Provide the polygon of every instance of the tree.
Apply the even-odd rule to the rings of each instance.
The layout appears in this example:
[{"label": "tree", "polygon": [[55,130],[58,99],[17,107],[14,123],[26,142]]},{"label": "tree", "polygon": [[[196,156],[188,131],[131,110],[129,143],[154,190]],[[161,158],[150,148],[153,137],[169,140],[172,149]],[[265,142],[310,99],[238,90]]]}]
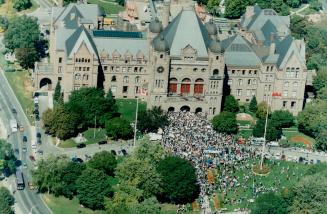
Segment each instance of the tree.
[{"label": "tree", "polygon": [[319,132],[315,140],[316,140],[315,147],[316,149],[324,151],[327,151],[327,130],[323,130]]},{"label": "tree", "polygon": [[124,0],[116,0],[116,1],[119,5],[124,6],[125,2]]},{"label": "tree", "polygon": [[163,185],[163,194],[159,195],[160,200],[172,202],[176,204],[183,204],[193,202],[198,196],[199,192],[199,188],[197,184],[197,180],[195,172],[195,169],[190,162],[179,157],[171,156],[172,157],[167,157],[161,160],[158,165],[157,170],[162,177]]},{"label": "tree", "polygon": [[244,13],[245,9],[248,4],[248,2],[243,0],[226,0],[225,3],[225,14],[224,14],[226,18],[238,18]]},{"label": "tree", "polygon": [[7,48],[11,51],[13,51],[17,48],[31,48],[35,47],[35,45],[40,39],[40,33],[38,24],[36,18],[34,18],[23,15],[24,16],[17,16],[10,20],[8,29],[7,30],[4,35],[4,43],[6,47]]},{"label": "tree", "polygon": [[5,141],[0,139],[0,170],[1,170],[5,171],[7,175],[9,175],[15,173],[16,169],[15,163],[16,159],[16,158],[12,149],[11,144],[10,144]]},{"label": "tree", "polygon": [[14,206],[14,197],[10,194],[9,190],[4,187],[0,187],[0,213],[3,214],[14,214],[14,212],[11,207],[13,204]]},{"label": "tree", "polygon": [[151,142],[147,140],[144,140],[140,142],[134,150],[134,151],[133,155],[138,159],[144,161],[148,161],[151,163],[156,165],[165,155],[163,147],[158,143],[154,142]]},{"label": "tree", "polygon": [[107,135],[115,140],[122,139],[131,139],[133,136],[133,131],[132,127],[128,121],[122,118],[118,117],[117,117],[108,121],[105,126]]},{"label": "tree", "polygon": [[75,3],[78,1],[76,0],[65,0],[63,1],[64,5],[65,6],[66,6],[71,3]]},{"label": "tree", "polygon": [[218,115],[217,115],[212,119],[213,129],[220,133],[232,134],[236,134],[238,130],[238,127],[235,114],[230,112],[224,112],[226,111],[222,112]]},{"label": "tree", "polygon": [[152,198],[148,198],[143,201],[142,202],[135,205],[132,210],[137,214],[160,214],[161,212],[161,208],[160,204],[156,198],[154,197],[150,197]]},{"label": "tree", "polygon": [[146,111],[140,111],[139,113],[137,126],[138,130],[142,132],[143,133],[153,132],[157,132],[159,128],[162,128],[168,125],[168,121],[166,113],[160,108],[162,107],[155,106],[151,109]]},{"label": "tree", "polygon": [[210,13],[215,14],[213,15],[218,15],[219,13],[219,8],[220,0],[208,0],[207,5],[208,10],[209,8]]},{"label": "tree", "polygon": [[290,29],[292,33],[292,35],[298,39],[306,37],[308,33],[308,29],[307,29],[309,24],[305,17],[303,17],[296,15],[292,15],[290,19]]},{"label": "tree", "polygon": [[255,203],[251,211],[252,214],[287,214],[287,204],[281,196],[276,194],[277,193],[270,192],[260,195],[255,201]]},{"label": "tree", "polygon": [[52,129],[53,120],[54,120],[53,114],[53,110],[49,108],[45,110],[42,115],[43,127],[44,128],[46,133],[51,134],[55,133],[55,130]]},{"label": "tree", "polygon": [[19,48],[15,49],[15,55],[21,67],[25,69],[32,68],[34,67],[34,63],[39,59],[36,49],[33,47],[29,48]]},{"label": "tree", "polygon": [[323,130],[327,129],[327,100],[323,100],[317,99],[316,100],[310,103],[308,103],[303,111],[299,113],[298,118],[297,116],[298,126],[299,130],[304,133],[315,138]]},{"label": "tree", "polygon": [[[259,119],[264,119],[266,117],[267,111],[267,103],[264,101],[260,103],[257,108],[256,115]],[[271,112],[271,110],[269,106],[268,114],[272,113]]]},{"label": "tree", "polygon": [[91,209],[103,209],[104,207],[104,197],[109,197],[109,193],[111,192],[111,186],[109,178],[103,171],[98,170],[91,168],[86,168],[79,177],[76,182],[77,190],[77,198],[79,199],[80,203],[87,207]]},{"label": "tree", "polygon": [[256,96],[253,96],[251,100],[249,105],[249,109],[250,111],[255,113],[257,110],[257,103]]},{"label": "tree", "polygon": [[[53,98],[54,101],[59,102],[60,102],[60,99],[62,99],[61,90],[61,85],[59,79],[58,81],[55,88]],[[62,101],[61,103],[63,103]]]},{"label": "tree", "polygon": [[117,165],[117,162],[115,156],[110,152],[106,151],[102,151],[97,153],[89,160],[88,165],[89,166],[94,169],[100,170],[107,174],[107,175],[112,176],[114,175],[114,172]]},{"label": "tree", "polygon": [[271,6],[275,11],[281,15],[285,16],[288,15],[289,15],[289,9],[287,5],[282,1],[284,0],[272,0],[271,2]]},{"label": "tree", "polygon": [[327,87],[324,87],[320,89],[317,93],[317,98],[320,99],[327,100]]},{"label": "tree", "polygon": [[125,159],[122,163],[117,166],[116,173],[117,178],[122,181],[128,185],[133,186],[143,191],[143,197],[147,198],[151,197],[156,194],[160,194],[162,191],[162,185],[163,187],[161,175],[157,172],[155,167],[148,161],[140,160],[133,157],[130,157]]},{"label": "tree", "polygon": [[82,163],[68,162],[66,166],[64,166],[62,172],[59,174],[61,174],[61,178],[63,182],[62,190],[59,192],[57,193],[59,194],[69,198],[70,199],[74,198],[72,197],[77,194],[77,191],[76,182],[78,178],[86,168],[85,164]]},{"label": "tree", "polygon": [[24,10],[30,8],[32,5],[30,0],[14,0],[13,8],[14,8],[18,11]]},{"label": "tree", "polygon": [[310,4],[309,8],[313,10],[317,11],[321,10],[322,6],[321,2],[317,0],[310,0]]},{"label": "tree", "polygon": [[292,203],[290,207],[290,213],[326,213],[327,211],[326,200],[327,202],[327,171],[325,170],[321,172],[310,176],[306,176],[301,179],[299,183],[295,184],[291,191],[292,193],[292,199],[293,197]]},{"label": "tree", "polygon": [[[282,134],[282,130],[280,127],[276,127],[274,123],[270,120],[268,120],[268,123],[266,133],[266,140],[269,141],[274,141],[280,139]],[[256,137],[263,137],[264,135],[265,120],[264,119],[261,119],[257,120],[256,124],[253,129],[253,136]]]},{"label": "tree", "polygon": [[0,16],[0,33],[2,31],[6,31],[8,27],[9,23],[8,24],[8,19],[4,16]]},{"label": "tree", "polygon": [[277,110],[272,113],[271,118],[272,123],[274,123],[274,126],[281,128],[288,128],[294,125],[294,117],[291,112],[290,112],[287,110]]},{"label": "tree", "polygon": [[227,96],[226,96],[223,107],[223,111],[229,112],[236,113],[239,111],[239,106],[238,101],[233,97],[235,96],[229,95]]},{"label": "tree", "polygon": [[293,8],[297,8],[301,5],[302,1],[303,0],[286,0],[286,2],[285,3],[289,6]]},{"label": "tree", "polygon": [[320,91],[323,88],[327,87],[327,68],[324,67],[324,68],[320,70],[317,72],[317,76],[315,77],[313,82],[313,86],[316,92]]}]

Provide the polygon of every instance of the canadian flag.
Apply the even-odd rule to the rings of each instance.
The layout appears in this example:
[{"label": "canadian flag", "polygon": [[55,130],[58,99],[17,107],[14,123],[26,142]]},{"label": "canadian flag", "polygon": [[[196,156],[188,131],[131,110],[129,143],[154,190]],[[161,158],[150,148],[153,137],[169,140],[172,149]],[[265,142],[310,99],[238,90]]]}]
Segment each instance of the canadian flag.
[{"label": "canadian flag", "polygon": [[138,92],[140,95],[147,96],[148,94],[146,89],[142,88],[140,88]]},{"label": "canadian flag", "polygon": [[273,92],[272,95],[273,97],[277,97],[281,96],[281,93],[277,92]]}]

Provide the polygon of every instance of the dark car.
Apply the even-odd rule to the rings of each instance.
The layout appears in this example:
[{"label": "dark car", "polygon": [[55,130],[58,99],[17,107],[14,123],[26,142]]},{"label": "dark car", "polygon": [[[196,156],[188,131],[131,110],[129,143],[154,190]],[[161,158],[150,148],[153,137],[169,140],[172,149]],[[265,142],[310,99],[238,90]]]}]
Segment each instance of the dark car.
[{"label": "dark car", "polygon": [[36,91],[34,94],[34,97],[38,97],[39,95],[38,91],[37,93]]},{"label": "dark car", "polygon": [[19,155],[19,149],[17,147],[14,151],[15,154],[18,155]]},{"label": "dark car", "polygon": [[15,108],[12,108],[12,113],[17,114],[17,112]]},{"label": "dark car", "polygon": [[39,115],[37,113],[35,116],[36,121],[39,121],[40,119]]},{"label": "dark car", "polygon": [[34,107],[36,111],[37,110],[39,109],[39,106],[36,102]]},{"label": "dark car", "polygon": [[37,139],[37,144],[42,144],[42,142],[40,138]]},{"label": "dark car", "polygon": [[112,153],[115,157],[117,154],[115,150],[111,150],[111,155]]},{"label": "dark car", "polygon": [[41,133],[39,132],[37,132],[36,136],[37,138],[41,138]]},{"label": "dark car", "polygon": [[99,141],[98,144],[100,145],[107,144],[107,141]]},{"label": "dark car", "polygon": [[79,148],[85,148],[86,146],[86,144],[82,143],[79,144],[78,143],[76,147]]},{"label": "dark car", "polygon": [[23,142],[25,142],[26,144],[27,140],[27,136],[24,135],[23,138]]},{"label": "dark car", "polygon": [[43,155],[43,150],[39,150],[36,152],[40,155]]},{"label": "dark car", "polygon": [[30,160],[34,162],[36,160],[34,156],[32,155],[29,156]]},{"label": "dark car", "polygon": [[121,150],[121,151],[124,156],[128,155],[127,154],[127,151],[124,149]]},{"label": "dark car", "polygon": [[37,109],[35,109],[33,113],[36,115],[39,115],[39,110]]},{"label": "dark car", "polygon": [[75,157],[73,157],[72,160],[72,162],[77,163],[83,163],[84,162],[81,158]]}]

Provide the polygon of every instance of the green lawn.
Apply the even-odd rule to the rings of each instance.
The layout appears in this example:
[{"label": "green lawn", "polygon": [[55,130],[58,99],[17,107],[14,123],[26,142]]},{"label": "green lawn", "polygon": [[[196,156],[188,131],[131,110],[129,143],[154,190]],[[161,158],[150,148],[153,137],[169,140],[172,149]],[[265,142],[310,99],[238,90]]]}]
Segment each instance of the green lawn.
[{"label": "green lawn", "polygon": [[47,194],[43,194],[42,197],[46,203],[53,212],[55,214],[103,214],[106,212],[100,211],[93,211],[89,209],[85,208],[83,208],[79,205],[78,200],[76,197],[71,200],[61,196],[60,197],[56,197],[52,195]]},{"label": "green lawn", "polygon": [[100,141],[106,140],[106,134],[105,129],[96,129],[95,134],[95,139],[94,136],[94,128],[89,128],[89,129],[83,132],[83,134],[87,141],[84,143],[88,144],[92,144],[97,143]]},{"label": "green lawn", "polygon": [[[225,196],[223,200],[221,192],[218,191],[217,193],[220,199],[221,207],[227,208],[228,210],[232,210],[236,208],[243,208],[252,206],[247,200],[253,198],[253,191],[252,189],[253,183],[257,188],[261,182],[266,188],[277,188],[277,192],[282,192],[285,188],[289,188],[299,180],[311,166],[292,162],[280,161],[267,161],[266,165],[268,165],[270,169],[270,173],[266,176],[257,176],[252,173],[251,169],[246,169],[246,168],[235,171],[232,175],[237,177],[240,183],[240,187],[233,188],[227,192],[227,196]],[[239,199],[244,198],[240,204],[232,204],[229,202],[233,199]],[[249,160],[250,165],[253,163],[257,164],[259,162],[259,158],[255,160]],[[246,182],[245,178],[246,174],[249,178]],[[282,170],[289,168],[287,172]],[[219,168],[217,173],[219,176]],[[280,181],[276,181],[277,178]],[[244,185],[247,188],[243,188]]]},{"label": "green lawn", "polygon": [[77,144],[76,143],[73,139],[66,139],[68,140],[61,141],[59,145],[58,146],[58,147],[63,148],[69,148],[76,147]]},{"label": "green lawn", "polygon": [[246,139],[247,139],[252,136],[252,129],[242,129],[240,130],[239,131],[239,135]]},{"label": "green lawn", "polygon": [[[135,120],[136,106],[136,100],[134,99],[118,99],[116,100],[119,110],[119,111],[122,115],[122,117],[129,121],[133,121]],[[144,102],[139,102],[139,111],[147,109],[146,108],[146,103]]]},{"label": "green lawn", "polygon": [[103,7],[104,12],[109,15],[116,14],[124,10],[124,7],[120,5],[113,1],[103,0],[88,0],[87,2],[91,4],[98,4],[102,9]]},{"label": "green lawn", "polygon": [[29,122],[33,122],[33,118],[32,118],[28,116],[32,114],[34,106],[32,97],[33,93],[33,89],[31,80],[28,72],[26,71],[17,71],[15,72],[5,72],[5,75],[12,88],[22,107],[26,115],[26,111],[27,113],[27,118],[31,121]]}]

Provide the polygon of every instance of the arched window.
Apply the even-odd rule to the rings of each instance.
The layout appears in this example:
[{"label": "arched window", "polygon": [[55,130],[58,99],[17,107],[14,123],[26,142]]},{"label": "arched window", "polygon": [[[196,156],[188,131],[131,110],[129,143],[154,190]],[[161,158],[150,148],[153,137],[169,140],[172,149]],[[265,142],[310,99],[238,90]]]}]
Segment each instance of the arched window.
[{"label": "arched window", "polygon": [[182,80],[181,89],[181,94],[189,94],[190,92],[190,86],[191,80],[188,78],[186,78]]},{"label": "arched window", "polygon": [[175,78],[171,78],[169,81],[169,93],[176,93],[177,91],[177,79]]},{"label": "arched window", "polygon": [[83,75],[83,80],[88,80],[88,75],[86,74]]},{"label": "arched window", "polygon": [[123,83],[128,83],[129,81],[129,77],[128,76],[124,76],[123,79]]},{"label": "arched window", "polygon": [[219,75],[219,70],[218,69],[214,69],[213,72],[214,77],[215,76]]},{"label": "arched window", "polygon": [[204,80],[200,78],[195,80],[194,89],[194,94],[203,94],[203,88]]},{"label": "arched window", "polygon": [[139,83],[140,82],[140,78],[141,77],[137,76],[135,78],[135,83]]},{"label": "arched window", "polygon": [[298,82],[294,82],[293,84],[293,88],[296,89],[298,86]]},{"label": "arched window", "polygon": [[75,73],[75,80],[80,80],[81,78],[81,74],[77,73],[76,75]]},{"label": "arched window", "polygon": [[112,76],[111,81],[112,82],[116,82],[116,76]]}]

